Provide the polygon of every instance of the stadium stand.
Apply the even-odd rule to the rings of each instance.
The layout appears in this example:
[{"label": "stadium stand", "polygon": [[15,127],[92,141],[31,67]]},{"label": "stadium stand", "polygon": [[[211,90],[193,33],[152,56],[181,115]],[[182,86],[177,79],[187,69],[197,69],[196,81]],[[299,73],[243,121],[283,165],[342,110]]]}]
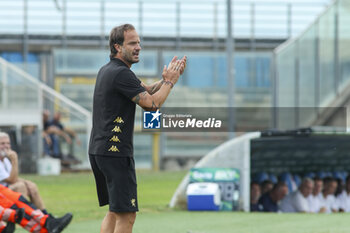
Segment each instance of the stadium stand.
[{"label": "stadium stand", "polygon": [[[0,56],[21,67],[36,79],[41,81],[86,109],[91,110],[92,89],[98,68],[108,60],[107,41],[108,32],[113,25],[128,21],[135,25],[141,36],[143,49],[141,62],[134,67],[136,74],[145,79],[160,78],[161,67],[169,61],[169,54],[187,52],[190,57],[187,71],[167,103],[170,106],[201,106],[210,107],[227,106],[227,94],[225,40],[226,33],[224,16],[225,3],[221,1],[204,1],[199,9],[194,2],[185,0],[177,1],[158,1],[160,10],[166,12],[159,21],[152,6],[157,0],[151,2],[145,1],[131,2],[120,5],[110,0],[101,1],[97,0],[88,1],[84,5],[86,12],[82,12],[77,5],[81,2],[76,0],[69,1],[65,8],[59,8],[53,1],[31,0],[26,6],[20,1],[5,0],[0,3],[0,14],[12,18],[6,23],[0,22]],[[273,4],[269,1],[252,3],[244,1],[236,1],[233,7],[235,20],[235,48],[236,86],[235,105],[254,107],[258,106],[271,107],[272,50],[287,39],[298,34],[325,6],[326,1],[294,3],[289,4],[277,2]],[[192,137],[179,138],[176,134],[161,135],[160,151],[165,161],[173,156],[178,157],[185,154],[188,159],[197,160],[210,150],[227,139],[227,135],[221,135],[215,138],[204,136],[201,141],[193,139],[192,146],[187,144]],[[152,168],[152,144],[156,143],[152,135],[146,135],[136,131],[135,152],[137,164],[141,168]],[[78,152],[83,153],[83,148],[87,141],[85,130],[75,118],[68,109],[58,109],[65,113],[64,123],[80,132],[81,142],[85,141]],[[271,6],[276,7],[272,18],[265,18],[269,23],[262,24],[249,20],[265,14],[264,9]],[[253,128],[266,126],[266,115],[261,116],[254,112],[257,117]],[[23,94],[26,90],[20,90],[18,95],[8,98],[17,102],[25,96],[35,99],[36,94]],[[51,99],[45,108],[57,111],[56,102]],[[80,16],[63,19],[61,14],[65,11],[72,15]],[[186,142],[186,150],[174,150],[180,145]],[[273,30],[269,29],[270,22],[280,25]],[[105,17],[91,17],[87,12]],[[298,12],[309,12],[301,18]],[[89,27],[77,27],[82,22]],[[239,130],[244,131],[250,125],[246,125]],[[172,10],[178,3],[179,11]],[[115,11],[124,12],[115,16]],[[27,17],[23,22],[17,19]],[[198,14],[192,15],[194,8]],[[178,23],[191,21],[191,24]],[[133,11],[135,7],[142,10]],[[48,16],[42,12],[49,12]],[[242,114],[241,119],[246,118]],[[22,52],[17,50],[23,48]]]}]

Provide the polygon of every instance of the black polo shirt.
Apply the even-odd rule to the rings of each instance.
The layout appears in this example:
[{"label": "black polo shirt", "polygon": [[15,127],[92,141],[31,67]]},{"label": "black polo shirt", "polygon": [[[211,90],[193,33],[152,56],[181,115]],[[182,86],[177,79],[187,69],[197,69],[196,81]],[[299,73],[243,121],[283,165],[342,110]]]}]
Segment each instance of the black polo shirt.
[{"label": "black polo shirt", "polygon": [[109,63],[102,67],[98,73],[95,86],[93,101],[93,121],[92,130],[90,138],[89,150],[89,154],[96,155],[122,157],[133,157],[133,136],[135,112],[136,105],[131,99],[140,93],[146,91],[145,88],[141,86],[141,82],[125,63],[116,58],[112,58]]}]

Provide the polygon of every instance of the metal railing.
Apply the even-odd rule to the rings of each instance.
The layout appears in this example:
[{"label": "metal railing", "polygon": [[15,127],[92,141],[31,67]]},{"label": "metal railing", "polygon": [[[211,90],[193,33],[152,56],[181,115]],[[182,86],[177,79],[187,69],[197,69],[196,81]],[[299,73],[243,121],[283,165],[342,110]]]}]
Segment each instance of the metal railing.
[{"label": "metal railing", "polygon": [[[134,24],[141,36],[194,37],[208,37],[217,38],[226,36],[226,1],[218,0],[214,1],[178,0],[163,1],[159,0],[135,1],[122,2],[111,0],[63,0],[59,1],[47,0],[5,0],[0,2],[0,33],[11,34],[23,34],[25,40],[27,34],[44,34],[63,35],[63,45],[67,35],[101,35],[101,44],[105,44],[105,37],[113,26],[126,22]],[[299,34],[303,28],[311,22],[319,12],[323,10],[328,0],[320,0],[316,3],[310,0],[301,2],[255,1],[234,0],[232,5],[233,25],[233,32],[236,38],[288,38]]]},{"label": "metal railing", "polygon": [[[20,126],[32,124],[40,131],[43,131],[42,120],[42,113],[45,108],[50,108],[58,112],[62,113],[63,117],[62,121],[64,125],[75,130],[82,144],[74,146],[75,156],[83,162],[77,167],[85,168],[89,166],[88,163],[87,152],[88,140],[91,128],[91,113],[66,97],[44,84],[15,66],[0,58],[0,110],[2,114],[0,125],[11,125]],[[38,140],[39,144],[37,145],[39,154],[38,156],[42,154],[42,141]],[[34,119],[31,121],[27,121],[30,116]],[[14,123],[13,119],[16,119]]]},{"label": "metal railing", "polygon": [[[350,56],[348,52],[349,40],[349,24],[350,20],[349,13],[349,1],[345,0],[337,0],[322,13],[299,37],[290,40],[275,49],[275,67],[274,106],[279,107],[295,107],[296,111],[289,115],[277,114],[277,118],[276,127],[283,125],[290,128],[299,127],[306,125],[321,115],[322,108],[329,107],[338,107],[340,103],[337,99],[346,98],[344,91],[350,86],[350,70],[349,68]],[[307,108],[308,114],[300,108]]]}]

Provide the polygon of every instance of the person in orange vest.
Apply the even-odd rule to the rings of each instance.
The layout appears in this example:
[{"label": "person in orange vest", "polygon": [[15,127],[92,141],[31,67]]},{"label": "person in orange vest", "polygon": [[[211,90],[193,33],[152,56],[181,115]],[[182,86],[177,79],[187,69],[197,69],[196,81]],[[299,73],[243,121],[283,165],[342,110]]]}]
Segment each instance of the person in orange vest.
[{"label": "person in orange vest", "polygon": [[[72,219],[72,214],[68,213],[60,218],[55,218],[49,214],[45,214],[39,209],[22,196],[20,193],[15,192],[8,188],[0,184],[0,206],[4,208],[9,208],[15,210],[22,208],[24,209],[24,217],[18,223],[25,229],[30,232],[37,233],[58,233],[62,232],[65,227],[69,224]],[[10,232],[4,231],[4,233],[9,233]]]}]

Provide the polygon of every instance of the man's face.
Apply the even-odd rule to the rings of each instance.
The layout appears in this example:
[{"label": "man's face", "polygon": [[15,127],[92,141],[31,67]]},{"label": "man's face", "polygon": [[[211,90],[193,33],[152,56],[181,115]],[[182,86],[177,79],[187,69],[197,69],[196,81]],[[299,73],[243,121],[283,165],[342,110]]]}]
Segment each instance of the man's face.
[{"label": "man's face", "polygon": [[50,116],[50,112],[47,110],[46,109],[43,113],[43,120],[44,122],[48,121]]},{"label": "man's face", "polygon": [[288,193],[288,187],[286,186],[284,186],[280,188],[277,193],[277,200],[279,201],[283,199]]},{"label": "man's face", "polygon": [[311,182],[307,182],[303,184],[300,191],[303,195],[304,197],[308,197],[312,192],[314,187],[314,184]]},{"label": "man's face", "polygon": [[333,181],[332,183],[331,181],[329,193],[331,194],[335,194],[335,193],[337,189],[338,183],[335,181]]},{"label": "man's face", "polygon": [[332,182],[327,183],[327,186],[325,183],[325,193],[328,195],[333,195],[335,192],[337,188],[337,183],[336,181],[332,181]]},{"label": "man's face", "polygon": [[136,31],[137,30],[129,30],[125,32],[124,33],[124,40],[123,45],[117,47],[119,47],[117,57],[119,53],[119,55],[124,61],[125,62],[130,66],[135,63],[139,62],[139,53],[141,49],[140,44],[140,39]]},{"label": "man's face", "polygon": [[267,183],[269,184],[265,184],[262,188],[261,193],[263,194],[268,192],[273,189],[273,184],[271,183]]},{"label": "man's face", "polygon": [[321,180],[316,180],[314,184],[314,192],[312,192],[316,195],[320,193],[322,191],[323,187],[323,181]]},{"label": "man's face", "polygon": [[0,152],[5,152],[7,153],[11,148],[10,139],[7,137],[0,137]]},{"label": "man's face", "polygon": [[259,185],[257,184],[255,184],[251,186],[251,198],[252,200],[256,200],[256,202],[259,198],[261,194],[261,190]]},{"label": "man's face", "polygon": [[54,120],[56,121],[60,121],[61,115],[60,113],[55,113],[54,116]]}]

